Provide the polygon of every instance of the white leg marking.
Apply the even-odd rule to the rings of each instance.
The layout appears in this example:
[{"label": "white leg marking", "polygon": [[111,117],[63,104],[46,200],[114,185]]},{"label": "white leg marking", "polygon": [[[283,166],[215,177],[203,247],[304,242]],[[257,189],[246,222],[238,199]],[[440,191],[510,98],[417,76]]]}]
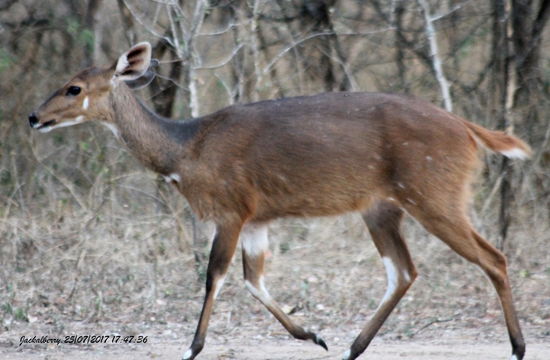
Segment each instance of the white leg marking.
[{"label": "white leg marking", "polygon": [[182,359],[185,360],[190,359],[192,355],[193,354],[191,349],[188,349],[184,354]]},{"label": "white leg marking", "polygon": [[81,115],[76,118],[72,120],[66,121],[63,122],[52,126],[42,127],[38,129],[41,133],[45,133],[49,132],[54,129],[64,127],[72,126],[84,122],[84,116]]},{"label": "white leg marking", "polygon": [[407,270],[404,270],[403,273],[404,279],[407,281],[405,282],[410,282],[411,280],[410,276]]},{"label": "white leg marking", "polygon": [[517,360],[517,356],[515,354],[513,355],[512,355],[510,360]]},{"label": "white leg marking", "polygon": [[259,278],[259,288],[256,287],[246,279],[245,284],[246,288],[250,291],[253,296],[259,299],[262,303],[267,304],[271,303],[273,301],[271,296],[265,287],[263,276]]},{"label": "white leg marking", "polygon": [[85,97],[83,101],[82,106],[83,110],[87,110],[89,107],[89,97]]},{"label": "white leg marking", "polygon": [[349,349],[344,353],[344,354],[342,359],[344,360],[348,360],[350,356],[351,353]]},{"label": "white leg marking", "polygon": [[395,265],[391,259],[387,257],[383,257],[382,260],[386,270],[387,280],[387,289],[382,301],[383,302],[387,301],[389,298],[395,291],[397,287],[398,279],[398,273],[397,269]]},{"label": "white leg marking", "polygon": [[268,233],[268,229],[267,225],[246,224],[241,232],[240,237],[242,246],[245,252],[248,256],[255,257],[262,254],[269,248]]},{"label": "white leg marking", "polygon": [[224,276],[220,278],[215,282],[214,293],[214,299],[216,299],[224,283],[225,279],[225,274]]},{"label": "white leg marking", "polygon": [[392,295],[393,295],[397,288],[398,280],[398,270],[397,268],[391,259],[387,257],[383,257],[382,260],[386,270],[387,280],[387,289],[384,295],[379,307],[389,300]]},{"label": "white leg marking", "polygon": [[[387,289],[379,305],[377,310],[385,303],[391,298],[397,289],[399,281],[399,275],[398,269],[393,261],[388,257],[381,257],[386,270],[387,280]],[[403,278],[406,282],[410,282],[411,278],[409,272],[405,268],[402,273]]]}]

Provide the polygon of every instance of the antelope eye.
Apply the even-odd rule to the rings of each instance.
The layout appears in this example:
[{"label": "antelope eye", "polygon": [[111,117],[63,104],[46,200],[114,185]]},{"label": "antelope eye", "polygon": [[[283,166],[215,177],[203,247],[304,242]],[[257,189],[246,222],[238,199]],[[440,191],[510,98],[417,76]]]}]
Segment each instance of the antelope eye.
[{"label": "antelope eye", "polygon": [[69,96],[76,96],[81,92],[81,88],[77,86],[70,86],[67,90],[66,95]]}]

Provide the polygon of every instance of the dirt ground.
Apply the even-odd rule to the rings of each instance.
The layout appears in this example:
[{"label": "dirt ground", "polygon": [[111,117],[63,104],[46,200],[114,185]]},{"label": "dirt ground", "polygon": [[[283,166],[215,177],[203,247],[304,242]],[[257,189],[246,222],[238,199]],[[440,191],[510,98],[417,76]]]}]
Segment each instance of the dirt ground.
[{"label": "dirt ground", "polygon": [[[492,359],[508,359],[509,354],[505,344],[490,345],[486,344],[481,345],[469,343],[451,343],[442,345],[416,342],[404,342],[406,343],[375,344],[362,357],[366,359],[374,359],[395,360],[400,359],[421,360],[442,360],[467,359],[471,360]],[[228,359],[251,360],[263,359],[270,360],[314,359],[340,359],[343,352],[341,346],[326,353],[307,344],[275,342],[260,346],[251,344],[247,340],[237,339],[231,344],[208,346],[197,359]],[[36,352],[25,351],[3,354],[3,359],[9,360],[22,359],[80,359],[84,360],[111,359],[123,360],[130,359],[180,359],[182,354],[182,348],[176,344],[157,343],[129,350],[120,348],[92,349],[85,350],[77,349],[55,349]],[[530,347],[527,359],[538,360],[546,360],[550,355],[550,345],[536,344]]]},{"label": "dirt ground", "polygon": [[[180,359],[191,342],[204,294],[203,283],[197,280],[190,256],[171,249],[166,258],[155,267],[110,249],[99,256],[89,248],[94,257],[80,256],[80,270],[72,273],[62,260],[34,266],[32,272],[10,271],[10,281],[13,285],[0,293],[0,360],[9,359],[117,359]],[[375,310],[386,289],[386,275],[376,250],[354,222],[359,219],[350,217],[341,219],[326,219],[300,227],[301,223],[284,223],[272,232],[272,252],[267,265],[267,288],[296,323],[322,336],[329,348],[328,353],[315,344],[293,340],[267,310],[249,294],[243,285],[242,270],[238,253],[218,298],[210,324],[205,348],[198,359],[237,360],[273,360],[340,359]],[[413,227],[407,227],[407,231],[420,275],[381,329],[362,359],[421,359],[425,360],[482,359],[509,359],[511,350],[498,298],[484,275],[434,239],[422,235]],[[548,236],[532,236],[533,248],[517,250],[518,255],[510,258],[510,275],[517,309],[527,344],[526,360],[550,360],[550,262],[546,248]],[[20,344],[21,336],[59,338],[72,335],[147,336],[147,343],[71,344]],[[286,232],[298,233],[305,228],[303,236],[289,243]]]},{"label": "dirt ground", "polygon": [[[43,325],[18,327],[0,335],[0,357],[5,360],[36,359],[80,359],[84,360],[107,359],[125,360],[134,359],[180,359],[192,336],[192,326],[169,323],[164,325],[156,325],[140,331],[148,326],[143,324],[127,324],[118,328],[116,324],[98,324],[101,333],[144,335],[149,339],[146,344],[90,344],[86,345],[50,344],[20,344],[21,336],[30,337],[34,335],[41,336],[48,332]],[[337,330],[325,331],[321,333],[330,348],[328,352],[313,344],[292,339],[281,329],[269,332],[261,323],[251,326],[245,325],[220,332],[215,325],[208,337],[206,347],[198,358],[206,360],[222,359],[255,360],[262,359],[271,360],[340,359],[353,339],[355,330]],[[467,328],[458,328],[450,329],[446,324],[434,324],[432,329],[426,329],[425,335],[419,335],[413,339],[398,339],[391,331],[375,339],[362,358],[391,360],[402,359],[444,360],[463,359],[508,359],[510,354],[510,346],[500,328],[495,331],[480,333]],[[527,328],[526,334],[528,349],[525,359],[534,360],[546,360],[550,358],[550,344],[535,335],[544,329]],[[93,334],[94,325],[66,324],[67,333]]]}]

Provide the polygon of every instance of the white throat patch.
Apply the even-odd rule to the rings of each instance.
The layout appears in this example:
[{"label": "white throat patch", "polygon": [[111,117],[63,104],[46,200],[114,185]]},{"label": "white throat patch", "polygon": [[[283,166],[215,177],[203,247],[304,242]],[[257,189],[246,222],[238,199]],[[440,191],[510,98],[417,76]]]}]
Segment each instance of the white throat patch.
[{"label": "white throat patch", "polygon": [[110,122],[101,121],[100,123],[111,131],[118,140],[120,137],[120,132],[117,126],[114,124]]},{"label": "white throat patch", "polygon": [[40,128],[37,129],[42,133],[46,133],[51,131],[54,129],[71,126],[76,125],[82,123],[85,119],[83,115],[81,115],[76,118],[72,120],[67,121],[54,125],[46,127]]}]

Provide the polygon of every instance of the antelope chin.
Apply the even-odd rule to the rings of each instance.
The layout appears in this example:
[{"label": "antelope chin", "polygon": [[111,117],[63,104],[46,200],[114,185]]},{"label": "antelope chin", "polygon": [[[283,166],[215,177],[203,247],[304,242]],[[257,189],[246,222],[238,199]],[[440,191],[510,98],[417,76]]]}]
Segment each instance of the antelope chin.
[{"label": "antelope chin", "polygon": [[81,123],[84,122],[84,117],[85,116],[81,115],[72,120],[62,122],[57,124],[56,120],[52,120],[45,123],[40,126],[35,127],[38,131],[42,133],[46,133],[51,131],[57,128],[66,127],[76,125]]}]

